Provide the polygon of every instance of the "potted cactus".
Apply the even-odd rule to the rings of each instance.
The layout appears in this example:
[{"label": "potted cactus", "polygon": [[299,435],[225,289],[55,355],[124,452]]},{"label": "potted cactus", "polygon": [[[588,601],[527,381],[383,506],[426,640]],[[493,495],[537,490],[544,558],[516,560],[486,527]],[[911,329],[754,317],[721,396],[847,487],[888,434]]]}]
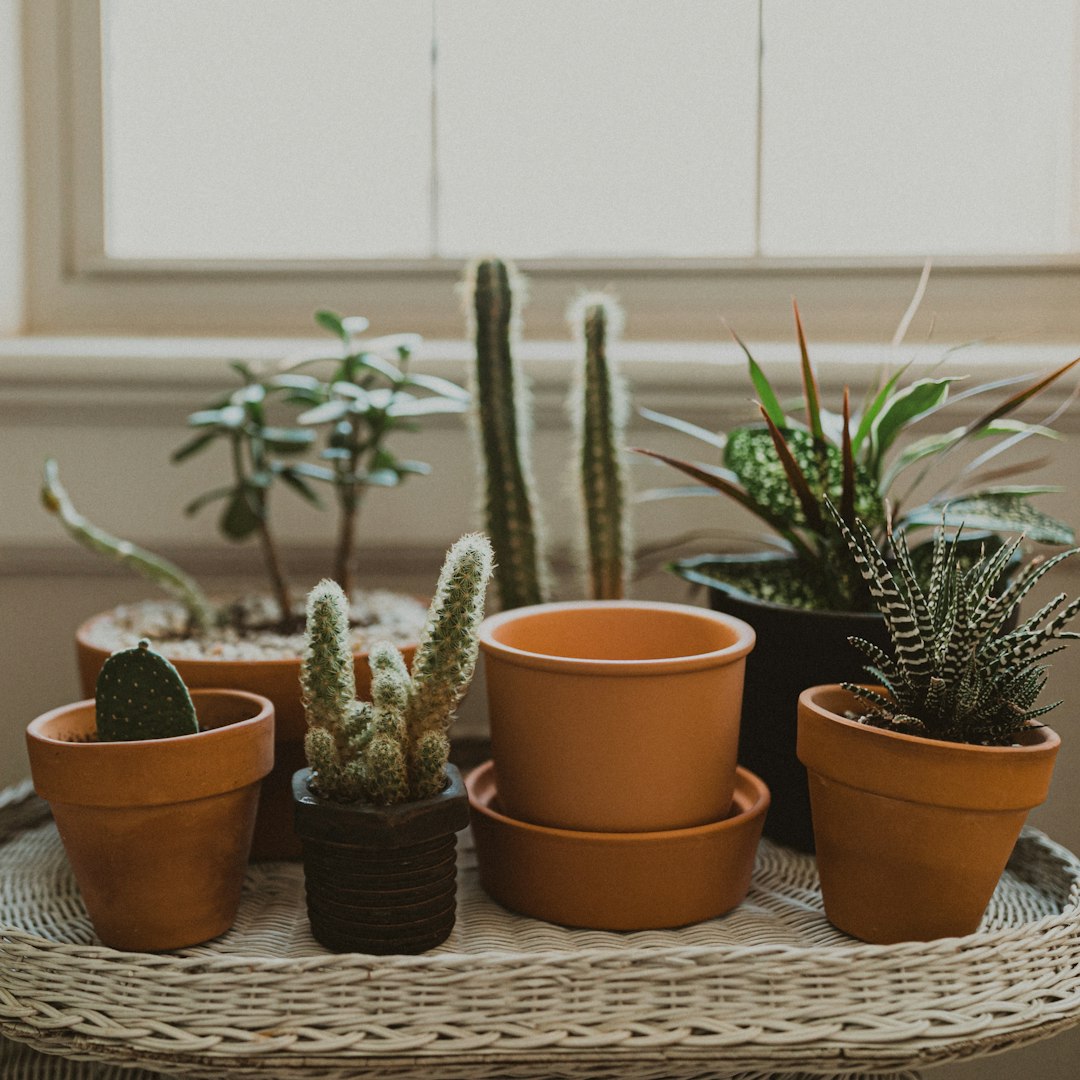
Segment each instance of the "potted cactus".
[{"label": "potted cactus", "polygon": [[110,652],[146,637],[176,664],[190,687],[228,686],[263,694],[276,703],[278,745],[274,774],[264,787],[253,858],[299,857],[299,845],[292,830],[290,776],[303,762],[304,717],[298,692],[303,613],[272,526],[272,510],[280,491],[288,492],[319,508],[328,492],[337,510],[336,540],[329,570],[350,597],[354,652],[361,683],[367,677],[366,648],[372,640],[391,639],[409,657],[424,618],[424,602],[386,590],[356,589],[358,519],[367,493],[376,487],[391,488],[430,470],[426,463],[401,458],[390,449],[394,439],[430,413],[461,413],[467,406],[469,393],[449,381],[409,370],[417,335],[364,340],[365,320],[322,311],[315,319],[336,338],[336,346],[259,372],[243,364],[234,365],[241,383],[237,390],[188,417],[193,436],[172,455],[175,462],[188,462],[214,445],[226,448],[231,471],[228,481],[200,495],[185,509],[190,515],[220,505],[219,529],[229,542],[257,541],[266,571],[266,593],[215,603],[186,572],[158,555],[108,533],[81,514],[61,483],[56,462],[46,463],[42,500],[74,540],[144,576],[170,598],[121,607],[88,620],[77,632],[78,659],[84,694],[91,694],[99,669]]},{"label": "potted cactus", "polygon": [[232,925],[238,907],[254,824],[259,785],[272,765],[274,712],[267,698],[235,690],[187,690],[175,668],[143,639],[136,647],[118,652],[105,661],[98,679],[96,699],[64,706],[37,718],[27,728],[27,745],[35,790],[48,801],[94,928],[104,944],[124,950],[161,951],[193,945],[220,935]]},{"label": "potted cactus", "polygon": [[856,637],[851,640],[870,662],[866,669],[876,685],[830,684],[804,690],[798,704],[798,754],[808,770],[819,872],[827,917],[840,929],[873,944],[971,934],[979,923],[1029,810],[1045,800],[1060,739],[1038,721],[1057,704],[1036,704],[1048,676],[1042,660],[1063,648],[1054,641],[1079,636],[1063,629],[1080,610],[1080,600],[1058,595],[1025,621],[1009,628],[1017,606],[1043,576],[1078,548],[1030,563],[1006,584],[1002,581],[1019,539],[963,568],[957,541],[936,533],[928,580],[918,575],[902,535],[893,535],[894,562],[887,564],[867,526],[857,520],[852,530],[841,520],[838,525],[887,628],[891,652]]},{"label": "potted cactus", "polygon": [[387,642],[370,648],[371,701],[357,701],[344,594],[334,581],[323,581],[309,594],[302,682],[308,729],[305,743],[309,767],[297,771],[292,779],[297,831],[302,840],[309,919],[315,939],[331,950],[373,953],[418,953],[439,945],[451,932],[455,919],[455,834],[468,824],[468,803],[459,772],[448,761],[448,731],[457,704],[472,678],[477,656],[477,635],[493,561],[490,542],[479,534],[462,537],[448,552],[409,674],[400,652]]},{"label": "potted cactus", "polygon": [[[528,384],[515,355],[525,283],[513,265],[496,258],[483,258],[470,265],[464,284],[470,333],[474,340],[476,357],[473,375],[473,428],[482,483],[485,524],[496,555],[495,586],[503,610],[539,604],[551,599],[553,584],[540,508],[530,465],[531,402]],[[585,293],[572,303],[566,315],[582,349],[567,407],[574,433],[574,448],[581,501],[585,590],[595,600],[621,599],[627,594],[632,561],[625,484],[620,458],[629,404],[625,387],[607,350],[622,328],[623,314],[615,298],[606,293]]]},{"label": "potted cactus", "polygon": [[[646,409],[643,416],[704,444],[708,459],[691,461],[644,449],[636,451],[674,467],[695,483],[649,491],[647,499],[713,493],[737,503],[767,527],[761,551],[680,559],[670,569],[686,580],[708,588],[710,605],[753,624],[759,645],[747,663],[745,708],[739,760],[765,779],[774,795],[765,835],[804,851],[814,850],[805,773],[795,754],[796,704],[799,692],[812,682],[858,679],[860,667],[845,642],[854,634],[883,648],[889,643],[885,625],[865,585],[850,563],[841,534],[825,505],[830,498],[849,527],[858,515],[887,554],[886,531],[908,534],[940,524],[986,530],[995,546],[1006,535],[1023,532],[1031,542],[1072,544],[1073,529],[1036,509],[1030,499],[1053,488],[1015,484],[1013,476],[1044,461],[1001,462],[1021,444],[1059,438],[1051,426],[1055,412],[1042,423],[1021,422],[1011,414],[1073,368],[1077,359],[1033,381],[1021,377],[964,388],[961,378],[947,374],[905,379],[909,364],[886,376],[865,395],[863,407],[853,406],[847,387],[838,412],[824,407],[797,308],[795,319],[804,390],[801,409],[786,408],[744,342],[750,383],[759,404],[757,421],[722,434]],[[949,428],[921,434],[928,423],[939,424],[950,405],[1004,391],[983,413]],[[913,560],[924,572],[930,561],[930,543],[913,546]],[[956,452],[978,441],[988,447],[960,466]],[[915,498],[928,477],[938,485],[938,493],[928,500]],[[976,559],[982,540],[969,538],[964,559]]]}]

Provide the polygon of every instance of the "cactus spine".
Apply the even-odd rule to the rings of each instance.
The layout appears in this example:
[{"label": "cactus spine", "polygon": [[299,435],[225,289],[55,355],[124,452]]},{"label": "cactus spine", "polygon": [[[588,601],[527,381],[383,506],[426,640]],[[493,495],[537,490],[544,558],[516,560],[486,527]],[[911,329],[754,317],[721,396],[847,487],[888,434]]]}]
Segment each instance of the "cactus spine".
[{"label": "cactus spine", "polygon": [[218,613],[194,580],[173,563],[149,551],[114,536],[93,524],[77,511],[60,481],[57,463],[50,459],[45,462],[41,499],[46,509],[59,517],[64,528],[77,542],[126,566],[150,580],[184,605],[194,630],[204,629],[218,621]]},{"label": "cactus spine", "polygon": [[167,738],[197,733],[199,728],[191,697],[176,669],[166,658],[151,649],[149,641],[142,638],[136,647],[116,652],[105,661],[96,683],[96,721],[98,740],[104,742]]},{"label": "cactus spine", "polygon": [[494,258],[476,261],[466,278],[470,317],[476,348],[474,395],[477,410],[475,426],[485,479],[485,510],[487,527],[498,561],[496,582],[502,607],[508,609],[543,602],[547,589],[547,572],[543,557],[538,513],[532,491],[534,486],[528,459],[528,421],[527,390],[523,376],[513,356],[512,342],[516,333],[515,288],[521,289],[514,267]]},{"label": "cactus spine", "polygon": [[629,409],[625,388],[608,356],[606,347],[621,331],[623,313],[614,299],[606,294],[586,294],[570,308],[569,319],[583,340],[584,355],[571,402],[571,411],[574,421],[586,531],[588,589],[593,599],[622,599],[626,594],[630,570],[630,541],[626,511],[626,493],[620,454]]},{"label": "cactus spine", "polygon": [[493,570],[493,551],[486,537],[477,534],[464,536],[448,551],[417,651],[411,676],[398,649],[386,642],[373,645],[368,656],[372,675],[372,702],[355,702],[346,598],[337,583],[321,581],[309,595],[305,652],[301,677],[308,730],[305,747],[317,790],[326,797],[341,802],[365,801],[384,805],[434,796],[445,786],[445,768],[449,752],[448,730],[457,704],[472,678],[478,652],[477,629],[483,617],[485,592]]}]

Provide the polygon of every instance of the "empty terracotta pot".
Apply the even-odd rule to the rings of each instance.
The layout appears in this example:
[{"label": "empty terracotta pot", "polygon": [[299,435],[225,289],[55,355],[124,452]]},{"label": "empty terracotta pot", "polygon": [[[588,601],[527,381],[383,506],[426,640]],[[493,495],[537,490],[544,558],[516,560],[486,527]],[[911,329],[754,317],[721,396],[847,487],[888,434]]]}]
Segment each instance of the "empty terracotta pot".
[{"label": "empty terracotta pot", "polygon": [[881,730],[844,718],[844,711],[861,712],[864,707],[855,696],[835,684],[805,689],[799,700],[798,754],[808,771],[818,867],[826,914],[836,927],[864,941],[881,944],[964,935],[976,931],[1029,811],[1046,798],[1060,739],[1050,728],[1031,729],[1015,747],[984,747],[938,741]]},{"label": "empty terracotta pot", "polygon": [[730,616],[691,606],[651,602],[590,601],[532,606],[490,616],[480,627],[480,644],[484,653],[493,756],[503,811],[517,820],[557,828],[606,832],[662,831],[718,822],[727,815],[733,794],[745,659],[755,643],[751,626]]},{"label": "empty terracotta pot", "polygon": [[687,829],[646,833],[601,833],[547,828],[518,821],[501,812],[493,765],[489,761],[467,777],[481,884],[496,901],[513,911],[564,925],[606,930],[640,930],[676,927],[715,918],[741,903],[749,889],[755,856],[769,802],[769,792],[761,780],[742,768],[738,770],[731,813],[720,821]]},{"label": "empty terracotta pot", "polygon": [[440,945],[451,933],[456,919],[456,833],[469,824],[468,800],[458,768],[447,765],[448,786],[435,797],[387,806],[360,803],[343,804],[321,797],[309,787],[310,769],[297,770],[292,782],[297,831],[302,839],[308,916],[314,938],[331,951],[376,954],[417,954]]},{"label": "empty terracotta pot", "polygon": [[[268,698],[274,705],[276,717],[276,742],[274,767],[262,786],[251,854],[252,861],[300,858],[300,842],[294,830],[291,779],[296,770],[306,765],[303,747],[306,724],[300,693],[300,657],[268,660],[178,659],[171,660],[188,688],[222,687],[246,691]],[[109,652],[92,644],[94,622],[110,617],[107,611],[81,625],[76,634],[77,655],[82,693],[88,698],[94,696],[97,676]],[[370,696],[370,675],[366,651],[354,655],[358,698],[365,699]],[[411,664],[416,645],[406,645],[401,650],[407,662]]]},{"label": "empty terracotta pot", "polygon": [[48,802],[96,933],[106,945],[127,951],[162,951],[193,945],[221,935],[232,925],[239,903],[255,818],[260,781],[269,773],[273,759],[274,709],[269,700],[257,695],[229,690],[194,690],[192,694],[201,730],[188,736],[127,742],[95,742],[95,705],[91,699],[62,707],[36,718],[27,728],[27,745],[35,790]]}]

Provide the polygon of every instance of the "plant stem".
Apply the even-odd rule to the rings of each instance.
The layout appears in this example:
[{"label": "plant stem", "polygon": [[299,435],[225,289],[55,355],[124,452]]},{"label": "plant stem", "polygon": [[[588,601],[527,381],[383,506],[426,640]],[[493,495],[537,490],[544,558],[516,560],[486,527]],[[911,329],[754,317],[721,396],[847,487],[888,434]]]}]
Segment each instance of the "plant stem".
[{"label": "plant stem", "polygon": [[265,564],[270,578],[275,599],[281,611],[281,620],[283,625],[287,624],[291,615],[291,600],[276,545],[273,539],[265,519],[260,522],[258,530]]},{"label": "plant stem", "polygon": [[[252,487],[248,487],[243,458],[243,437],[237,434],[232,441],[233,461],[235,477],[239,486],[247,487],[248,495],[257,499],[258,530],[265,565],[270,581],[273,594],[281,612],[282,626],[288,622],[291,612],[291,601],[278,551],[267,522],[265,492],[261,491],[255,494]],[[249,442],[248,446],[252,461],[253,468],[258,468],[258,463],[255,459],[255,451]]]},{"label": "plant stem", "polygon": [[341,509],[333,577],[347,597],[351,597],[351,564],[353,553],[357,504],[351,492],[341,498]]}]

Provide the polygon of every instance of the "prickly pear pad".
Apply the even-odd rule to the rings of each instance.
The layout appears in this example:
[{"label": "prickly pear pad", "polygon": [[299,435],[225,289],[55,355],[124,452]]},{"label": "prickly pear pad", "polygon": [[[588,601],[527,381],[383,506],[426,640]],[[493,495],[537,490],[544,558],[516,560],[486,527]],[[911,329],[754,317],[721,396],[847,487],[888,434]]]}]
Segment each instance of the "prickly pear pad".
[{"label": "prickly pear pad", "polygon": [[151,649],[148,640],[142,638],[136,647],[116,652],[105,661],[96,683],[96,714],[98,741],[120,741],[165,738],[196,733],[199,729],[191,697],[176,669],[167,659]]}]

